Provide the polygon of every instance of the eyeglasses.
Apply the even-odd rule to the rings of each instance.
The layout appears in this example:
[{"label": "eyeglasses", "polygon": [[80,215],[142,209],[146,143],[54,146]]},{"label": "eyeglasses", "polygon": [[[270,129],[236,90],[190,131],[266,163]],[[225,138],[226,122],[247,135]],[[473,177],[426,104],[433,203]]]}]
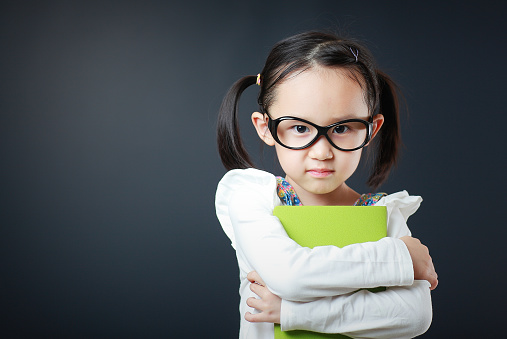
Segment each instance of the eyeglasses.
[{"label": "eyeglasses", "polygon": [[269,119],[268,123],[268,127],[272,135],[277,143],[286,148],[295,150],[307,148],[316,142],[320,136],[325,136],[332,146],[341,151],[352,151],[357,150],[363,147],[370,141],[372,132],[372,117],[369,122],[361,119],[348,119],[326,126],[320,126],[306,120],[294,117],[288,116],[273,119],[267,114]]}]

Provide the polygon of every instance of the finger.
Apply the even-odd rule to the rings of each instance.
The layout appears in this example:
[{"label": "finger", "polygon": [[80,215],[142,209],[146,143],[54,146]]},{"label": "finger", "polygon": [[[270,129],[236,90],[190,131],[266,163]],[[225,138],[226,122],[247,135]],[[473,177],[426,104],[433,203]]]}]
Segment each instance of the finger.
[{"label": "finger", "polygon": [[266,296],[267,288],[256,283],[251,283],[250,286],[250,290],[257,295],[261,299]]},{"label": "finger", "polygon": [[427,280],[430,284],[430,290],[434,290],[436,287],[437,283],[437,279],[432,276],[430,276]]},{"label": "finger", "polygon": [[252,271],[247,274],[247,279],[251,282],[253,283],[261,279],[259,275],[256,271]]},{"label": "finger", "polygon": [[252,313],[248,312],[246,312],[245,317],[246,320],[250,322],[255,322],[254,319],[256,318],[254,318]]},{"label": "finger", "polygon": [[430,285],[430,290],[434,290],[438,284],[438,276],[434,269],[433,265],[432,264],[430,270],[429,268],[427,273],[428,279],[426,280],[428,280],[431,286]]},{"label": "finger", "polygon": [[433,273],[433,282],[431,282],[431,285],[430,290],[434,290],[438,285],[438,276],[436,272],[434,271],[433,270],[434,275]]},{"label": "finger", "polygon": [[430,281],[431,287],[430,285],[430,290],[434,290],[437,287],[438,283],[438,279],[434,278],[436,279],[432,279],[432,281]]},{"label": "finger", "polygon": [[435,263],[431,262],[431,272],[430,274],[432,277],[433,278],[431,282],[430,281],[431,285],[430,290],[434,290],[437,287],[438,283],[438,274],[437,274],[435,269],[434,264]]},{"label": "finger", "polygon": [[254,283],[254,282],[259,284],[265,286],[265,284],[261,277],[260,276],[256,271],[252,271],[248,273],[247,278],[250,282]]},{"label": "finger", "polygon": [[262,278],[257,274],[258,278],[257,277],[256,282],[260,284],[262,286],[266,286],[266,285]]},{"label": "finger", "polygon": [[262,311],[261,309],[261,305],[262,301],[260,299],[256,299],[256,298],[251,297],[247,299],[246,304],[250,307],[251,307],[260,311]]},{"label": "finger", "polygon": [[246,312],[245,315],[245,319],[250,322],[263,322],[267,321],[267,320],[266,316],[262,313],[253,314],[249,312]]},{"label": "finger", "polygon": [[250,290],[257,295],[260,299],[264,299],[268,298],[272,295],[273,295],[271,291],[265,286],[260,285],[256,283],[251,283],[250,286]]}]

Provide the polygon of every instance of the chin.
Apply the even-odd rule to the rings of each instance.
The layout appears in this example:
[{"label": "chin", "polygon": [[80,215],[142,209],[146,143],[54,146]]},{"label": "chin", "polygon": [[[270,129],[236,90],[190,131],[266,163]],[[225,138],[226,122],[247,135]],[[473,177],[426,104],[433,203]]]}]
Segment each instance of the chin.
[{"label": "chin", "polygon": [[336,183],[329,183],[329,182],[325,184],[323,183],[320,185],[316,185],[312,187],[312,193],[324,195],[325,194],[330,194],[334,192],[342,186],[344,182]]},{"label": "chin", "polygon": [[311,192],[315,194],[319,194],[321,195],[328,194],[334,192],[337,188],[338,187],[315,187]]}]

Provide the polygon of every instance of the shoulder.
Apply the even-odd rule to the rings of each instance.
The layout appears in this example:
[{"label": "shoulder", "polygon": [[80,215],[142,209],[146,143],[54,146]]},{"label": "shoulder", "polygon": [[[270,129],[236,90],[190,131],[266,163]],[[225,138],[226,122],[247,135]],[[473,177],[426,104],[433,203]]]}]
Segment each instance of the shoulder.
[{"label": "shoulder", "polygon": [[248,218],[252,213],[257,214],[261,214],[266,213],[271,216],[274,206],[281,203],[276,194],[276,180],[275,176],[267,172],[251,168],[249,169],[237,169],[227,172],[220,181],[218,185],[215,197],[215,203],[216,213],[219,220],[224,231],[231,240],[232,245],[235,249],[235,240],[234,229],[232,220],[240,218]]},{"label": "shoulder", "polygon": [[277,188],[276,178],[273,174],[257,169],[250,168],[248,169],[237,169],[227,172],[218,184],[215,199],[216,205],[243,205],[248,206],[254,204],[262,204],[272,208],[279,200],[276,192]]},{"label": "shoulder", "polygon": [[218,186],[231,186],[244,185],[244,184],[257,186],[268,185],[276,184],[276,177],[272,174],[268,172],[257,169],[251,168],[246,169],[236,169],[228,171],[219,182]]},{"label": "shoulder", "polygon": [[273,174],[260,170],[252,168],[247,169],[236,169],[228,171],[219,182],[216,193],[216,200],[223,199],[228,200],[233,196],[238,194],[244,197],[250,196],[251,197],[258,195],[273,194],[276,190],[276,178]]}]

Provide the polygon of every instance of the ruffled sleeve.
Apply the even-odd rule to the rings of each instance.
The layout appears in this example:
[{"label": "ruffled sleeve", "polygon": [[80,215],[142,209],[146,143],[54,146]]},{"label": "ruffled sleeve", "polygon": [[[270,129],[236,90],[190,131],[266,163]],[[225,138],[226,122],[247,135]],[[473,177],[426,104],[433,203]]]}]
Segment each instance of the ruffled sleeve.
[{"label": "ruffled sleeve", "polygon": [[269,173],[251,168],[249,169],[242,169],[232,170],[226,173],[219,183],[217,189],[215,199],[216,214],[225,233],[231,241],[232,248],[236,249],[236,242],[233,225],[230,216],[231,212],[229,209],[234,201],[245,209],[249,209],[249,206],[259,206],[267,215],[271,215],[274,207],[281,204],[280,200],[277,196],[276,187],[276,177]]},{"label": "ruffled sleeve", "polygon": [[396,193],[388,195],[379,200],[376,206],[386,206],[387,210],[388,220],[387,236],[398,238],[405,236],[411,236],[411,233],[407,225],[408,218],[417,211],[422,201],[420,196],[410,196],[407,191],[401,191]]}]

